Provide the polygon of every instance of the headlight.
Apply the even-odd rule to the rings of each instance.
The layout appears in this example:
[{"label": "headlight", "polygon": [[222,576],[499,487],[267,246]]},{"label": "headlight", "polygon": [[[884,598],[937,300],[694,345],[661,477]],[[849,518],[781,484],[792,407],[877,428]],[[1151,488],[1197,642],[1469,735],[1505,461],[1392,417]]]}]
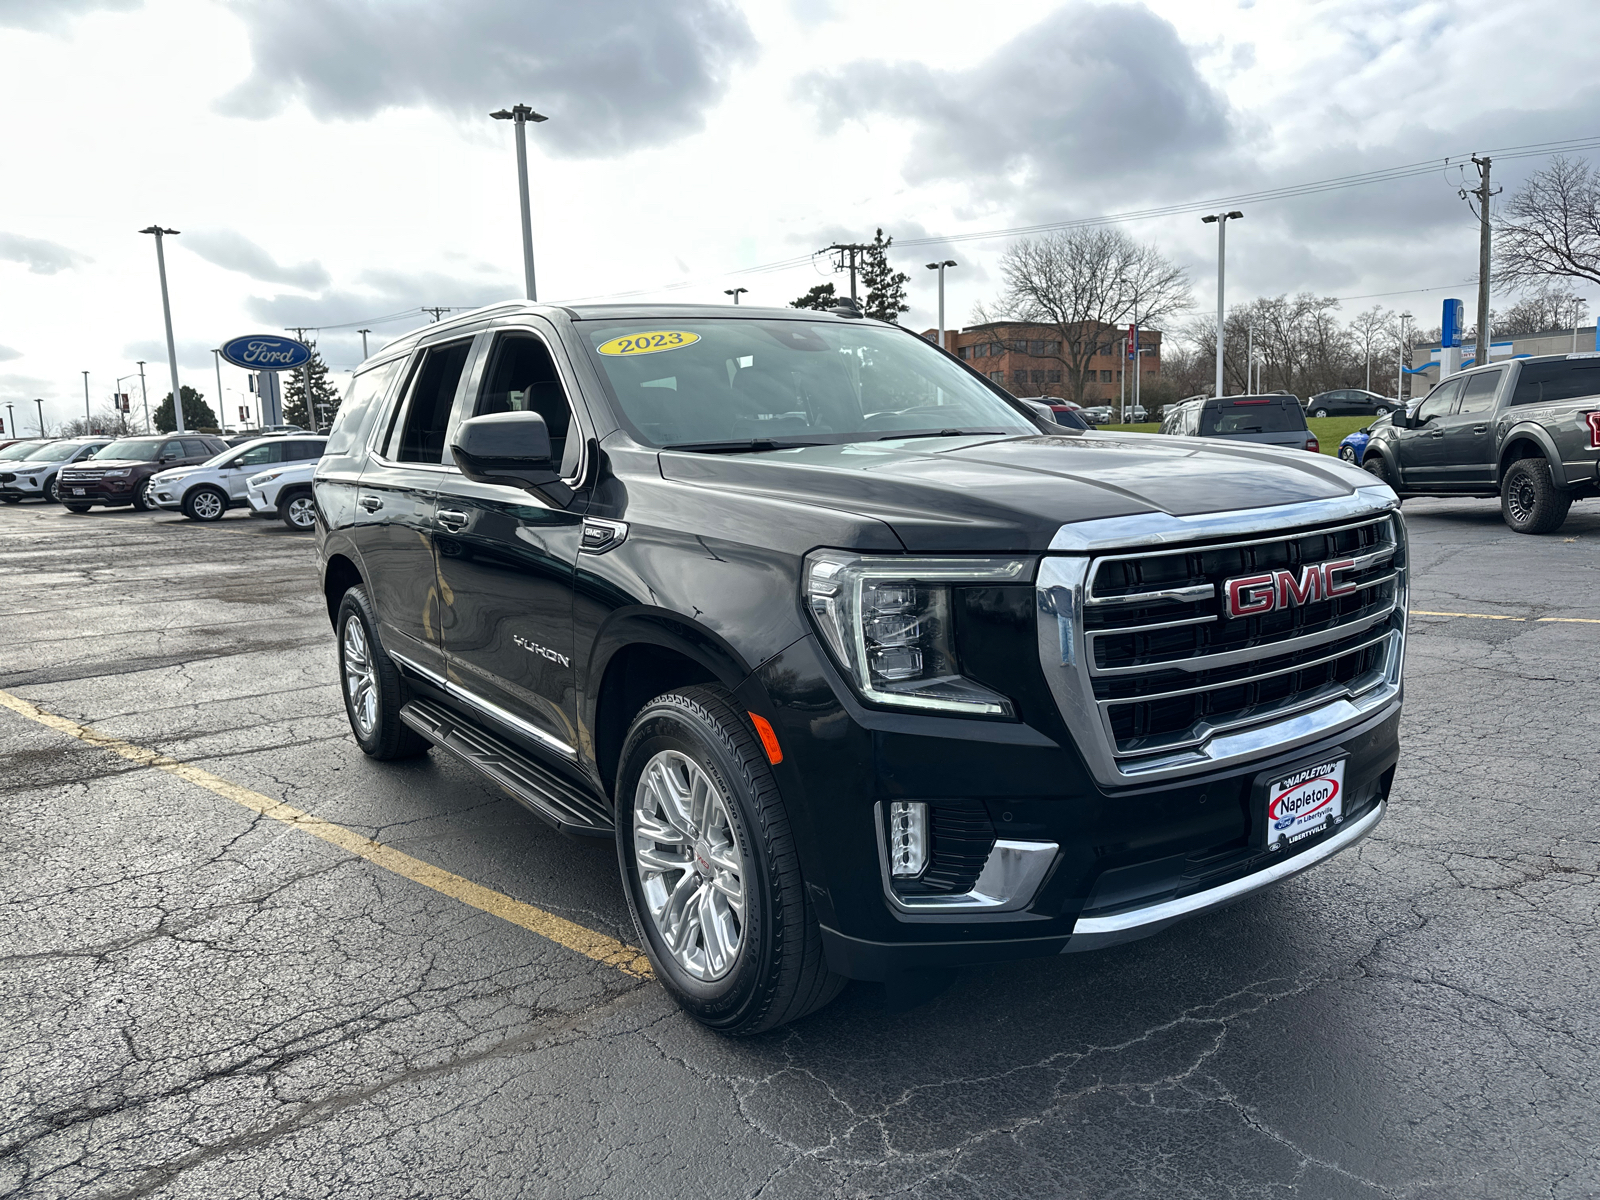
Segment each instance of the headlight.
[{"label": "headlight", "polygon": [[262,473],[252,477],[248,481],[248,486],[258,488],[279,477],[284,472],[280,471],[272,471]]},{"label": "headlight", "polygon": [[131,474],[131,469],[124,468],[120,469],[107,470],[103,473],[102,478],[126,477]]},{"label": "headlight", "polygon": [[861,556],[823,549],[807,556],[804,580],[806,603],[822,635],[865,699],[881,704],[951,713],[1015,716],[1007,698],[961,675],[955,651],[951,615],[951,585],[1022,583],[1030,576],[1031,560],[1023,558],[914,558],[891,556]]}]

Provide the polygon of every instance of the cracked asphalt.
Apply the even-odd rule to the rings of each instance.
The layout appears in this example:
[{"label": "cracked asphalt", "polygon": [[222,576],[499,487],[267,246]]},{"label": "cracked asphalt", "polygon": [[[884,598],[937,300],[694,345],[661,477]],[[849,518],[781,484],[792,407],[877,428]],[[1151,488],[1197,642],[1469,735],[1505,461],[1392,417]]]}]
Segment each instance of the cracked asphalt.
[{"label": "cracked asphalt", "polygon": [[[1486,615],[1412,618],[1402,756],[1389,817],[1359,849],[1261,896],[1122,948],[967,973],[920,1009],[887,1013],[880,989],[859,983],[815,1017],[755,1041],[726,1042],[683,1019],[657,988],[173,776],[0,710],[0,1195],[35,1197],[859,1197],[1587,1197],[1600,1195],[1600,805],[1600,503],[1581,502],[1555,537],[1512,535],[1488,501],[1409,502],[1414,609]],[[368,762],[348,736],[310,540],[238,514],[205,527],[169,515],[27,506],[0,509],[1,689],[60,716],[221,776],[595,931],[632,942],[611,848],[564,839],[442,755],[398,766]]]}]

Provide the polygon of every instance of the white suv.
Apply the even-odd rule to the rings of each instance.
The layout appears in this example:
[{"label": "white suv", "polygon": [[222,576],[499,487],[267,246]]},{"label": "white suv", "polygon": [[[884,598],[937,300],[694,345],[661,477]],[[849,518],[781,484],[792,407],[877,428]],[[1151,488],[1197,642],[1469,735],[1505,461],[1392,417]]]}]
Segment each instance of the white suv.
[{"label": "white suv", "polygon": [[277,515],[292,530],[300,532],[310,531],[315,525],[315,506],[311,482],[317,465],[314,461],[283,466],[252,476],[248,481],[248,498],[253,515],[267,517]]},{"label": "white suv", "polygon": [[198,465],[164,471],[153,476],[148,486],[148,498],[158,508],[180,511],[191,520],[218,521],[229,508],[246,502],[249,478],[276,464],[313,463],[322,455],[327,438],[305,434],[260,438],[243,444]]}]

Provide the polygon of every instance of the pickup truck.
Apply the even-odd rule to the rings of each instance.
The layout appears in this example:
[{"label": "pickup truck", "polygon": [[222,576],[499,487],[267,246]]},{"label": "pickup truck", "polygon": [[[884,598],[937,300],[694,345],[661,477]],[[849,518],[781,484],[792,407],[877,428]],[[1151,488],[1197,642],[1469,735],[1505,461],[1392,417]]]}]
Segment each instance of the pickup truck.
[{"label": "pickup truck", "polygon": [[1386,422],[1375,423],[1363,452],[1362,465],[1402,496],[1499,497],[1506,525],[1520,533],[1547,534],[1561,528],[1573,501],[1600,493],[1600,353],[1581,353],[1530,358],[1472,368],[1442,381],[1419,403]]},{"label": "pickup truck", "polygon": [[[356,371],[313,481],[322,582],[352,735],[373,759],[450,753],[562,832],[614,842],[622,888],[657,978],[692,1017],[725,1034],[756,1034],[820,1008],[852,977],[915,992],[954,966],[1095,949],[1154,933],[1313,867],[1365,837],[1383,818],[1398,760],[1407,585],[1405,529],[1391,488],[1336,458],[1211,439],[1089,432],[1056,425],[928,341],[843,305],[832,312],[688,305],[563,306],[513,302],[427,326],[388,345]],[[1302,903],[1294,921],[1323,919]]]}]

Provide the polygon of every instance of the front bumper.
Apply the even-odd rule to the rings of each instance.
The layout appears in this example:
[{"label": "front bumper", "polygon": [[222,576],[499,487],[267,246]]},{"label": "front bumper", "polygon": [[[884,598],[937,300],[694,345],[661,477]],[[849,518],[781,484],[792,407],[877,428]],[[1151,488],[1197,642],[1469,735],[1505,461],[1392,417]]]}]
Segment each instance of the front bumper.
[{"label": "front bumper", "polygon": [[10,483],[0,483],[0,497],[21,499],[38,498],[44,494],[44,487],[45,477],[33,478],[20,476]]},{"label": "front bumper", "polygon": [[80,483],[64,480],[58,482],[58,493],[62,500],[69,503],[115,505],[129,504],[133,501],[138,485],[143,483],[124,478]]},{"label": "front bumper", "polygon": [[258,515],[271,515],[276,514],[277,510],[275,495],[271,500],[262,492],[252,487],[248,489],[248,502],[252,512]]}]

